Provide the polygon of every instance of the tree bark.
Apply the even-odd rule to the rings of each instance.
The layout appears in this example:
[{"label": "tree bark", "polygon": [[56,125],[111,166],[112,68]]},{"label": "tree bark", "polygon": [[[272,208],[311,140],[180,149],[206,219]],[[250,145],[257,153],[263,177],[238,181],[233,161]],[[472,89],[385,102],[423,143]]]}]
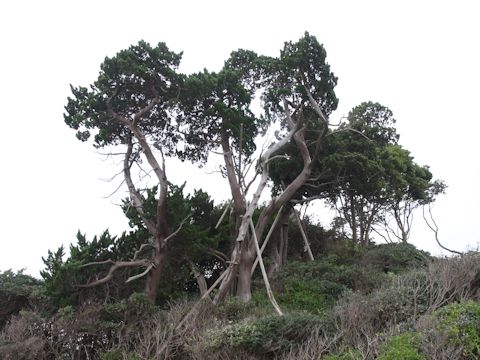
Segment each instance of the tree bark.
[{"label": "tree bark", "polygon": [[279,220],[275,227],[273,234],[268,246],[269,252],[268,252],[270,263],[269,268],[267,273],[270,278],[280,269],[280,267],[286,263],[286,255],[287,247],[286,240],[288,243],[288,221],[290,214],[290,210],[283,209]]},{"label": "tree bark", "polygon": [[155,303],[157,295],[163,272],[167,258],[167,253],[166,248],[161,248],[156,254],[154,258],[154,262],[155,266],[150,271],[147,276],[145,287],[145,293],[150,300]]},{"label": "tree bark", "polygon": [[207,292],[208,290],[207,282],[206,282],[204,274],[200,272],[196,265],[191,261],[189,261],[192,272],[194,276],[200,292],[200,296],[202,299]]},{"label": "tree bark", "polygon": [[[288,143],[297,130],[296,128],[292,128],[286,136],[276,143],[271,146],[263,155],[260,160],[262,168],[262,173],[259,183],[251,201],[246,208],[245,213],[240,218],[240,224],[231,257],[231,260],[221,284],[219,290],[214,299],[214,304],[218,304],[225,298],[232,283],[236,278],[238,274],[238,267],[242,260],[242,244],[247,237],[250,220],[258,204],[258,202],[263,191],[267,184],[268,178],[268,163],[272,154],[278,151]],[[243,261],[251,261],[247,259],[254,257],[247,253],[247,258],[243,258]],[[234,181],[229,179],[230,186]],[[250,290],[249,288],[251,298],[251,287]],[[228,156],[226,152],[224,156]],[[244,196],[243,200],[246,204]]]},{"label": "tree bark", "polygon": [[238,275],[236,287],[236,295],[240,301],[246,303],[250,301],[252,296],[251,291],[251,284],[252,280],[251,271],[253,263],[253,259],[255,258],[254,254],[251,254],[248,244],[245,242],[241,253],[240,262],[238,268]]}]

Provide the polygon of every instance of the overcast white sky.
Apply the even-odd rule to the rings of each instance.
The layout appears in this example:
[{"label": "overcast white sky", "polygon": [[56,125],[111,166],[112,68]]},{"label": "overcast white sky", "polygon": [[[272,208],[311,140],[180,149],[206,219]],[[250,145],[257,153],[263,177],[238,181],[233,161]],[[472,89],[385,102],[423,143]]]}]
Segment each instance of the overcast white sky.
[{"label": "overcast white sky", "polygon": [[[396,117],[401,144],[411,151],[418,163],[430,165],[435,177],[444,179],[449,186],[447,194],[439,199],[433,210],[440,228],[440,237],[446,245],[461,250],[476,248],[479,244],[480,162],[478,158],[480,83],[480,4],[476,1],[266,1],[47,1],[1,1],[0,8],[1,71],[0,94],[2,139],[0,143],[2,204],[0,208],[0,270],[25,268],[35,276],[43,266],[41,259],[48,251],[73,242],[78,228],[90,237],[108,228],[116,235],[128,228],[121,211],[114,203],[119,199],[104,199],[113,189],[113,184],[100,180],[111,176],[114,166],[96,153],[91,145],[77,141],[74,132],[63,123],[63,111],[70,85],[87,85],[95,80],[103,59],[143,39],[153,44],[163,40],[172,50],[184,52],[181,71],[218,70],[233,49],[247,48],[266,55],[277,55],[284,41],[297,40],[306,29],[325,45],[332,70],[340,78],[336,91],[341,103],[332,120],[337,120],[362,101],[375,101],[389,107]],[[187,180],[189,188],[202,187],[220,199],[228,197],[228,185],[215,175],[206,175],[204,170],[171,164],[167,171],[174,183]],[[418,246],[436,254],[440,253],[432,235],[422,223],[421,214],[417,214],[411,241]]]}]

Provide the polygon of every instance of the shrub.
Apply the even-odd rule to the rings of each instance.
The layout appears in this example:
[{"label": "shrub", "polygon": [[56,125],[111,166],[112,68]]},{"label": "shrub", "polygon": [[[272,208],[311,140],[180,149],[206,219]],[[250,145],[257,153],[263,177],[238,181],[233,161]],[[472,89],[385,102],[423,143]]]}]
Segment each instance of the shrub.
[{"label": "shrub", "polygon": [[40,281],[26,274],[21,270],[15,273],[11,269],[3,272],[0,271],[0,328],[1,330],[6,323],[11,315],[18,314],[21,309],[30,309],[38,307],[40,305],[43,307],[47,307],[46,299],[42,293],[42,285]]},{"label": "shrub", "polygon": [[414,296],[411,287],[401,285],[395,286],[387,286],[377,290],[367,295],[356,293],[351,294],[341,300],[334,310],[340,327],[348,340],[348,344],[352,346],[358,346],[358,343],[363,341],[366,336],[374,337],[378,333],[394,325],[404,324],[408,327],[413,325],[413,321],[416,316],[416,313],[420,313],[418,304],[415,304]]},{"label": "shrub", "polygon": [[467,359],[478,359],[480,356],[480,302],[468,301],[466,302],[452,304],[439,309],[434,313],[434,317],[438,320],[438,326],[440,330],[445,332],[449,339],[456,345],[462,346],[464,355]]},{"label": "shrub", "polygon": [[307,314],[292,314],[281,316],[268,316],[254,320],[250,320],[227,326],[223,330],[211,331],[209,344],[214,348],[227,347],[232,347],[258,353],[273,353],[291,348],[300,345],[312,332],[318,326],[328,326],[327,322],[321,318]]},{"label": "shrub", "polygon": [[325,312],[325,310],[333,305],[334,299],[332,293],[337,296],[347,289],[343,286],[332,282],[319,280],[303,281],[292,282],[287,285],[285,285],[284,292],[277,297],[280,304],[288,309],[303,310],[316,314],[321,314]]},{"label": "shrub", "polygon": [[424,251],[417,249],[414,245],[406,243],[391,243],[385,244],[376,245],[368,249],[363,256],[363,261],[380,270],[386,273],[390,272],[397,273],[408,270],[410,270],[414,267],[421,267],[425,266],[430,262],[431,258],[430,254]]},{"label": "shrub", "polygon": [[352,264],[341,263],[336,256],[328,256],[312,262],[299,262],[295,261],[288,264],[278,274],[277,281],[282,284],[283,291],[278,297],[280,304],[288,308],[298,310],[305,310],[314,313],[321,314],[327,309],[333,306],[336,300],[344,293],[349,290],[355,290],[361,284],[362,288],[371,283],[371,279],[366,279],[365,274],[371,274]]},{"label": "shrub", "polygon": [[2,344],[0,341],[0,358],[3,360],[27,360],[34,359],[39,360],[48,358],[44,354],[43,350],[45,345],[43,340],[38,337],[31,337],[25,340],[13,343],[7,344]]},{"label": "shrub", "polygon": [[128,323],[130,322],[135,323],[141,321],[146,317],[149,317],[159,311],[159,308],[152,303],[144,293],[133,293],[129,298],[115,303],[105,305],[104,309],[103,320]]},{"label": "shrub", "polygon": [[[254,308],[252,302],[247,303],[241,302],[238,298],[230,297],[217,308],[217,313],[220,317],[225,319],[229,321],[237,321],[243,318],[249,314]],[[257,299],[259,298],[257,295]]]},{"label": "shrub", "polygon": [[426,360],[425,356],[421,354],[419,350],[421,341],[421,336],[416,333],[405,333],[400,335],[395,336],[388,339],[386,343],[382,349],[381,354],[376,360]]}]

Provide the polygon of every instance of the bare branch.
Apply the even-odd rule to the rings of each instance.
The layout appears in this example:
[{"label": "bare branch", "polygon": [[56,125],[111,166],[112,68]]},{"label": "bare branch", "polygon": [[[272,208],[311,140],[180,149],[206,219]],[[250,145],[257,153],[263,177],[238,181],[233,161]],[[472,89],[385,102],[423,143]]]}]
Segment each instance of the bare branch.
[{"label": "bare branch", "polygon": [[365,138],[367,140],[371,142],[374,141],[368,137],[360,131],[356,129],[349,127],[344,127],[346,128],[338,129],[333,131],[329,134],[327,136],[333,135],[333,134],[341,132],[350,131],[358,134]]},{"label": "bare branch", "polygon": [[[283,210],[283,205],[278,212],[271,227],[264,240],[261,247],[260,252],[262,254],[267,245],[269,240],[275,229],[280,218],[281,213]],[[253,275],[259,260],[258,257],[255,260],[251,270],[251,274]]]},{"label": "bare branch", "polygon": [[114,94],[110,97],[108,99],[106,103],[107,109],[108,114],[115,120],[127,126],[130,126],[130,122],[124,117],[120,115],[113,110],[112,103],[113,99],[117,96],[119,91],[119,87],[118,86],[115,90]]},{"label": "bare branch", "polygon": [[284,113],[286,114],[286,118],[291,128],[295,128],[295,124],[291,116],[291,115],[287,101],[284,95],[283,94],[282,98],[284,106]]},{"label": "bare branch", "polygon": [[139,112],[134,115],[132,126],[135,127],[137,126],[138,122],[142,117],[153,109],[153,107],[157,105],[160,99],[158,93],[154,87],[155,86],[151,86],[151,89],[155,95],[154,99],[146,106],[139,111]]},{"label": "bare branch", "polygon": [[103,262],[92,263],[86,264],[82,267],[88,266],[94,264],[100,264],[113,263],[108,272],[106,276],[90,283],[82,285],[78,285],[79,288],[89,288],[97,286],[108,282],[112,279],[115,272],[120,269],[130,267],[136,267],[147,266],[151,263],[147,260],[143,259],[142,260],[132,261],[123,261],[113,262],[112,260],[108,260]]},{"label": "bare branch", "polygon": [[[99,179],[102,181],[107,182],[111,182],[118,176],[122,174],[123,174],[123,169],[121,170],[113,175],[113,176],[107,179]],[[126,153],[121,154],[124,156],[125,154]]]},{"label": "bare branch", "polygon": [[95,262],[91,262],[86,264],[81,265],[80,268],[82,268],[97,265],[112,264],[116,263],[113,260],[109,259],[108,260]]},{"label": "bare branch", "polygon": [[154,264],[152,262],[146,269],[145,271],[139,274],[129,277],[126,281],[126,283],[128,283],[132,281],[136,280],[148,274],[148,273],[154,266]]},{"label": "bare branch", "polygon": [[438,237],[438,227],[433,217],[433,215],[431,209],[431,205],[429,202],[428,206],[428,210],[430,217],[430,219],[431,223],[430,223],[425,214],[425,206],[422,207],[422,214],[425,221],[427,225],[434,233],[437,244],[443,249],[447,251],[458,255],[463,256],[463,253],[455,250],[450,249],[441,244]]},{"label": "bare branch", "polygon": [[315,111],[318,115],[323,123],[324,123],[325,127],[328,127],[329,123],[327,118],[324,114],[320,107],[313,97],[310,91],[306,85],[306,80],[305,76],[302,72],[300,75],[301,75],[303,82],[303,86],[306,92],[310,102]]},{"label": "bare branch", "polygon": [[183,219],[177,229],[163,240],[164,244],[165,244],[172,238],[177,235],[182,228],[185,223],[192,215],[191,213],[190,215],[189,215]]},{"label": "bare branch", "polygon": [[269,299],[276,312],[282,317],[283,313],[275,299],[273,292],[271,288],[262,258],[262,254],[260,249],[256,235],[255,227],[251,218],[249,218],[250,226],[257,256],[260,266],[263,278],[267,293]]},{"label": "bare branch", "polygon": [[107,199],[111,197],[120,190],[120,189],[125,182],[125,179],[123,179],[114,191],[109,194],[108,196],[102,198]]},{"label": "bare branch", "polygon": [[144,249],[149,247],[155,250],[156,249],[154,245],[151,243],[145,243],[141,245],[139,249],[135,251],[134,256],[132,260],[133,261],[137,260],[137,259],[140,254]]},{"label": "bare branch", "polygon": [[231,206],[231,199],[226,206],[222,214],[215,227],[215,229],[219,229],[218,228],[222,222],[227,213]]},{"label": "bare branch", "polygon": [[304,241],[305,249],[305,250],[308,254],[310,260],[313,261],[314,261],[314,257],[307,237],[305,231],[303,227],[302,221],[300,218],[298,211],[294,208],[293,211],[298,225],[300,230],[301,235]]}]

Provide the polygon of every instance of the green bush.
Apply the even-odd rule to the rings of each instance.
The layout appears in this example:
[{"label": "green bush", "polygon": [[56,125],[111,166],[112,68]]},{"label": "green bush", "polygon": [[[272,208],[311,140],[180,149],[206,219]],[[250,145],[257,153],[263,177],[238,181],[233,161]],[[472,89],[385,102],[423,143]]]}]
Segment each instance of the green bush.
[{"label": "green bush", "polygon": [[110,321],[136,322],[141,321],[144,317],[149,317],[153,314],[159,311],[159,308],[152,303],[144,293],[133,293],[129,298],[115,303],[104,305],[104,313],[103,320]]},{"label": "green bush", "polygon": [[241,302],[238,298],[230,297],[217,308],[217,313],[220,317],[230,321],[237,321],[243,318],[248,315],[252,311],[254,307],[252,302],[247,303]]},{"label": "green bush", "polygon": [[257,353],[272,353],[300,345],[311,333],[314,328],[318,326],[328,326],[325,320],[319,317],[308,314],[292,314],[281,316],[268,316],[254,320],[250,320],[227,326],[223,329],[214,331],[210,333],[210,345],[215,348],[228,347],[232,347]]},{"label": "green bush", "polygon": [[284,291],[278,297],[279,303],[289,309],[304,310],[314,313],[321,314],[327,309],[331,307],[340,296],[347,291],[355,289],[359,279],[363,277],[361,269],[357,266],[351,264],[337,263],[338,258],[335,256],[328,256],[312,262],[301,262],[295,261],[288,264],[282,269],[278,275],[277,279]]},{"label": "green bush", "polygon": [[13,315],[18,314],[20,310],[40,307],[48,311],[49,305],[46,297],[43,292],[43,287],[41,281],[23,273],[23,269],[14,273],[11,269],[4,272],[0,271],[0,330],[4,327],[8,320]]},{"label": "green bush", "polygon": [[302,281],[300,280],[296,282],[290,282],[284,286],[284,292],[278,295],[278,300],[280,305],[288,309],[303,310],[316,314],[320,314],[324,313],[326,309],[332,306],[335,298],[345,291],[346,287],[339,284],[324,280],[317,281],[319,280]]},{"label": "green bush", "polygon": [[434,313],[434,317],[438,320],[439,324],[438,326],[440,330],[445,332],[449,338],[454,344],[462,346],[464,350],[464,356],[468,359],[478,359],[480,356],[480,302],[468,301],[466,302],[451,304],[439,309]]},{"label": "green bush", "polygon": [[397,273],[408,270],[410,270],[414,267],[426,266],[431,259],[430,253],[417,249],[414,245],[406,243],[391,243],[387,244],[374,245],[366,251],[363,256],[363,261],[375,268],[386,273],[390,272]]},{"label": "green bush", "polygon": [[405,334],[398,335],[388,339],[381,352],[381,354],[376,360],[426,360],[425,356],[421,354],[419,350],[421,341],[420,335],[416,333],[403,333]]}]

